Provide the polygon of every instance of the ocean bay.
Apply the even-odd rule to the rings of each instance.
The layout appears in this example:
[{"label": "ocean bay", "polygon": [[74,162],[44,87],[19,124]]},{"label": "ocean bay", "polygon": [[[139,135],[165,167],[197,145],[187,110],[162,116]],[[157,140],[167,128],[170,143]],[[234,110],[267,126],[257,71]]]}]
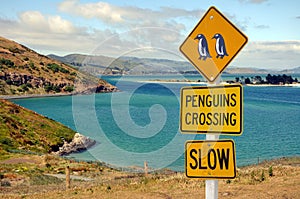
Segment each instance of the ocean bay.
[{"label": "ocean bay", "polygon": [[[183,76],[108,76],[103,78],[115,85],[123,92],[89,95],[22,99],[12,100],[16,103],[62,123],[79,132],[96,140],[99,144],[85,152],[71,155],[77,159],[88,160],[96,159],[117,166],[143,166],[144,161],[148,161],[149,167],[158,168],[167,167],[176,170],[183,170],[184,160],[184,145],[186,140],[197,139],[205,139],[205,135],[182,135],[179,131],[179,123],[180,87],[189,85],[189,83],[180,83],[147,82],[148,80],[183,79]],[[299,141],[300,137],[300,124],[298,120],[300,116],[300,87],[256,87],[244,86],[244,130],[242,136],[221,136],[221,138],[233,139],[236,144],[236,157],[238,166],[256,163],[263,160],[279,157],[300,155]],[[200,76],[188,76],[192,80],[198,80]],[[223,81],[233,78],[224,76]]]}]

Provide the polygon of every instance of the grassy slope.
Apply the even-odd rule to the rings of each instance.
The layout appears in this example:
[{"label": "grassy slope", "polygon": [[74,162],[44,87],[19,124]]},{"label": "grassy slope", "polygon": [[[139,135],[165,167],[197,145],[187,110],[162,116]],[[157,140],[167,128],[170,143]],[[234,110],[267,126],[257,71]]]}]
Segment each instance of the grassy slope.
[{"label": "grassy slope", "polygon": [[49,152],[54,149],[57,149],[57,146],[63,144],[62,137],[67,141],[71,141],[73,137],[76,132],[66,127],[59,123],[47,118],[40,115],[34,112],[14,104],[8,101],[4,100],[0,100],[0,151],[3,153],[14,150],[21,151],[41,152],[42,153]]}]

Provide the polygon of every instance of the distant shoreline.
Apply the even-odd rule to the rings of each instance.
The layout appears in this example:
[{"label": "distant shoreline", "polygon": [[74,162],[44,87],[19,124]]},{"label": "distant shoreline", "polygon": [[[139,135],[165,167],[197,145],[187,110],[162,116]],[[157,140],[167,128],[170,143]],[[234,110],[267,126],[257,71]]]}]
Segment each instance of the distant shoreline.
[{"label": "distant shoreline", "polygon": [[[161,80],[158,79],[154,80],[142,80],[137,82],[144,83],[160,83],[177,84],[208,84],[208,82],[202,81],[183,80]],[[244,84],[242,85],[257,87],[300,87],[300,83],[295,83],[293,84],[281,84],[283,85],[277,84]],[[219,84],[224,85],[225,85],[236,84],[234,83],[222,82]]]},{"label": "distant shoreline", "polygon": [[[0,99],[4,99],[8,100],[13,99],[24,99],[35,98],[54,97],[60,97],[67,96],[78,95],[79,94],[69,93],[60,93],[56,94],[42,94],[22,95],[0,95]],[[140,80],[136,82],[143,83],[156,83],[175,84],[189,84],[193,85],[202,84],[206,85],[209,83],[205,81],[201,81],[185,80],[172,79],[168,80],[157,79],[153,80]],[[295,83],[291,84],[281,84],[283,85],[277,84],[242,84],[244,85],[254,87],[299,87],[300,89],[300,83]],[[235,83],[222,82],[219,84],[224,85],[228,85],[233,84]]]},{"label": "distant shoreline", "polygon": [[194,81],[186,80],[140,80],[136,82],[143,83],[162,83],[177,84],[207,84],[207,82]]},{"label": "distant shoreline", "polygon": [[38,98],[49,97],[53,97],[70,96],[74,94],[66,93],[61,93],[59,94],[41,94],[25,95],[0,95],[0,99],[8,99],[6,100],[13,99],[21,99]]}]

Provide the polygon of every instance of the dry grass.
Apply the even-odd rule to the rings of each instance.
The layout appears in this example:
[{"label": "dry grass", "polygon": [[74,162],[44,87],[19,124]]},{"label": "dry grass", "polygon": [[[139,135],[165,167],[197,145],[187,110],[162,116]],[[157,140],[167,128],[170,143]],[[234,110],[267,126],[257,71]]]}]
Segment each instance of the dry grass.
[{"label": "dry grass", "polygon": [[[166,172],[149,174],[146,178],[143,174],[136,174],[118,171],[107,167],[99,163],[72,162],[52,156],[47,155],[42,157],[34,156],[30,159],[38,159],[36,163],[30,162],[25,162],[8,165],[0,164],[2,175],[5,166],[7,173],[2,176],[2,180],[9,178],[14,179],[23,177],[23,182],[15,185],[0,187],[0,198],[45,198],[49,199],[66,198],[148,198],[205,198],[205,181],[197,179],[187,179],[183,173]],[[259,165],[249,166],[238,169],[238,173],[237,178],[230,180],[219,180],[219,198],[299,198],[300,192],[300,157],[295,158],[284,158],[272,161],[264,162]],[[72,175],[81,176],[83,180],[72,180],[70,189],[66,191],[64,179],[50,178],[40,177],[47,173],[64,173],[64,167],[69,164],[73,171]],[[17,173],[12,169],[21,166],[28,168],[28,170]],[[86,177],[94,179],[92,181],[83,181]],[[39,172],[32,172],[33,167],[41,171]],[[32,178],[41,182],[32,183]],[[28,175],[28,171],[31,171],[31,175]]]}]

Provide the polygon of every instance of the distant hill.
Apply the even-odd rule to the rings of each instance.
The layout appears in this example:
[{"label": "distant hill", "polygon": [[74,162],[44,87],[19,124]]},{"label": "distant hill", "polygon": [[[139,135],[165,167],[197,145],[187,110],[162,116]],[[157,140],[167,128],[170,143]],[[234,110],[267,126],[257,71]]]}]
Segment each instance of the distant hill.
[{"label": "distant hill", "polygon": [[6,100],[0,99],[0,154],[6,151],[11,152],[20,152],[25,151],[38,152],[45,153],[53,151],[57,151],[59,146],[63,145],[63,139],[69,142],[71,141],[76,132],[67,127],[66,127],[59,123],[47,118],[27,109],[14,104]]},{"label": "distant hill", "polygon": [[270,70],[254,68],[246,67],[247,68],[241,67],[227,67],[224,72],[225,72],[229,74],[261,74],[276,73],[275,70]]},{"label": "distant hill", "polygon": [[300,67],[297,67],[292,69],[278,70],[274,70],[270,69],[270,70],[265,69],[251,68],[233,67],[229,67],[225,69],[225,72],[231,74],[300,74]]},{"label": "distant hill", "polygon": [[40,54],[22,45],[10,40],[0,37],[0,95],[20,95],[43,94],[52,94],[59,93],[64,94],[73,93],[86,93],[95,91],[98,92],[109,92],[117,89],[103,80],[78,70],[76,68],[69,65]]},{"label": "distant hill", "polygon": [[300,74],[300,67],[298,67],[296,68],[284,70],[279,71],[282,73],[289,74]]},{"label": "distant hill", "polygon": [[[127,57],[123,57],[115,58],[104,56],[85,55],[79,54],[72,54],[61,57],[56,55],[47,55],[52,58],[79,68],[84,71],[95,74],[128,74],[135,75],[150,74],[148,75],[155,74],[199,74],[197,70],[189,62],[185,61],[177,61],[165,59],[153,59],[147,58]],[[280,71],[254,68],[236,67],[229,66],[225,69],[224,73],[233,74],[270,74],[296,73],[300,73],[300,67],[294,69],[288,70],[284,70]]]},{"label": "distant hill", "polygon": [[64,63],[68,63],[69,64],[76,67],[86,66],[88,64],[92,66],[102,67],[104,68],[106,67],[114,61],[115,59],[111,57],[101,56],[97,56],[78,54],[71,54],[64,56],[63,57],[51,54],[47,57],[58,60]]},{"label": "distant hill", "polygon": [[152,74],[177,74],[181,72],[190,71],[197,71],[189,62],[183,61],[177,61],[165,59],[138,58],[136,57],[123,57],[115,58],[103,56],[97,56],[77,54],[72,54],[61,57],[54,55],[47,55],[52,58],[79,68],[84,71],[92,73],[103,74],[129,74],[133,75]]}]

